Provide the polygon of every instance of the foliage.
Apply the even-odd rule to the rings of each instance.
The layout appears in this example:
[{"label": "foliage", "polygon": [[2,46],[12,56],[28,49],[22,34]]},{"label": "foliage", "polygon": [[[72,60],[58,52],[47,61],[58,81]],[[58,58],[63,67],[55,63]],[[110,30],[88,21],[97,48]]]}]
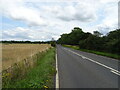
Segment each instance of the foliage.
[{"label": "foliage", "polygon": [[60,39],[59,37],[59,40],[57,42],[61,44],[66,44],[75,45],[79,44],[79,40],[83,39],[84,37],[84,33],[81,28],[75,27],[72,31],[71,33],[67,34],[62,34]]},{"label": "foliage", "polygon": [[75,45],[79,45],[79,48],[82,49],[94,50],[98,51],[102,51],[111,53],[120,54],[120,48],[119,50],[120,44],[120,39],[119,37],[120,33],[120,29],[115,30],[110,32],[105,36],[101,36],[102,34],[100,32],[96,31],[92,32],[94,33],[92,34],[88,32],[87,33],[83,32],[81,28],[77,27],[75,27],[70,33],[66,34],[62,34],[60,38],[58,39],[57,43],[60,44]]},{"label": "foliage", "polygon": [[119,37],[120,33],[120,29],[117,29],[117,30],[109,32],[106,38],[106,43],[105,43],[107,51],[113,53],[115,53],[120,54],[120,38]]},{"label": "foliage", "polygon": [[93,35],[90,35],[88,38],[79,42],[79,47],[84,49],[93,50],[102,50],[103,46],[102,47],[103,43],[103,42],[101,38]]},{"label": "foliage", "polygon": [[56,42],[55,41],[51,41],[50,43],[52,47],[56,47]]},{"label": "foliage", "polygon": [[102,34],[101,33],[97,31],[93,31],[93,34],[98,37],[100,37]]},{"label": "foliage", "polygon": [[32,44],[50,44],[50,41],[16,41],[13,40],[9,41],[0,41],[0,43],[11,44],[15,43],[19,43]]}]

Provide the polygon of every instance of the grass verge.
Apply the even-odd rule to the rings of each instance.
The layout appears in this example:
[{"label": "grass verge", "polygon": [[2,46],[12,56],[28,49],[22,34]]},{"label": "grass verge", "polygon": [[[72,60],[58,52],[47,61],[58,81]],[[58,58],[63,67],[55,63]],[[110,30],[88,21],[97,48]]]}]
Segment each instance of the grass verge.
[{"label": "grass verge", "polygon": [[86,52],[93,53],[99,55],[110,57],[116,59],[120,59],[120,55],[114,54],[103,52],[90,50],[83,49],[79,49],[79,47],[77,46],[68,45],[64,45],[62,46],[66,47],[78,50]]},{"label": "grass verge", "polygon": [[11,82],[4,87],[5,88],[54,88],[54,77],[56,73],[55,64],[55,48],[52,48],[50,49],[45,53],[43,55],[38,61],[37,59],[37,65],[33,68],[30,70],[29,71],[23,79],[19,79],[13,82]]}]

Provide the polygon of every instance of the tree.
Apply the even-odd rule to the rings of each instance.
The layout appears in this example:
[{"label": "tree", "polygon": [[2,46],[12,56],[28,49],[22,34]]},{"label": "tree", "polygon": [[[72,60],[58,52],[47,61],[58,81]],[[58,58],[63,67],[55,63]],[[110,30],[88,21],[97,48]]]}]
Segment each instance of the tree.
[{"label": "tree", "polygon": [[61,38],[59,38],[57,42],[63,44],[77,45],[79,44],[79,40],[83,39],[84,35],[84,33],[81,28],[77,27],[75,27],[72,31],[71,33],[67,34],[63,34],[62,33]]},{"label": "tree", "polygon": [[55,47],[56,46],[56,42],[53,37],[50,43],[51,45],[51,46]]},{"label": "tree", "polygon": [[102,33],[101,33],[98,31],[93,31],[93,35],[98,36],[96,37],[101,37]]},{"label": "tree", "polygon": [[119,37],[120,33],[120,29],[119,29],[109,32],[107,36],[106,37],[106,41],[105,46],[107,47],[105,47],[107,52],[115,53],[120,54],[120,48],[119,50],[120,46],[120,38]]},{"label": "tree", "polygon": [[119,37],[120,33],[120,29],[115,30],[108,33],[108,35],[104,36],[101,37],[102,34],[100,32],[96,31],[93,32],[93,34],[86,32],[88,33],[83,32],[81,28],[77,27],[73,27],[75,28],[69,33],[67,34],[63,34],[62,33],[61,38],[59,38],[57,42],[61,44],[77,45],[79,45],[80,48],[85,49],[100,51],[115,53],[120,54],[120,48],[119,50],[120,46],[120,39]]},{"label": "tree", "polygon": [[90,35],[88,38],[79,42],[79,47],[85,49],[93,50],[97,50],[101,51],[103,47],[102,44],[103,46],[103,42],[101,38],[93,35]]}]

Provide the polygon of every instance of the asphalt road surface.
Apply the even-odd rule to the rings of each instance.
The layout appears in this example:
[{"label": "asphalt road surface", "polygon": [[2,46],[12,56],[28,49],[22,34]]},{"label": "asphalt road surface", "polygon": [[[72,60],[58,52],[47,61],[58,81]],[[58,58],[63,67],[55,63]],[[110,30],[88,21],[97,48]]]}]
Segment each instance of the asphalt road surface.
[{"label": "asphalt road surface", "polygon": [[119,83],[120,73],[118,69],[118,64],[119,60],[114,59],[102,56],[89,53],[84,52],[77,50],[72,49],[64,47],[60,46],[62,45],[57,45],[57,55],[58,67],[59,83],[59,87],[62,88],[117,88],[119,87]]}]

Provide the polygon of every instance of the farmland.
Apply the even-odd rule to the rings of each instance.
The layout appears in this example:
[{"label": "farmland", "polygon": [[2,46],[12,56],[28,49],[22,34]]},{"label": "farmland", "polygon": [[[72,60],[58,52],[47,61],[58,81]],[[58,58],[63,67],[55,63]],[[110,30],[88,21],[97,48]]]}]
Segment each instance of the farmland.
[{"label": "farmland", "polygon": [[39,52],[45,51],[47,49],[51,47],[51,45],[47,44],[2,44],[2,68],[3,70],[8,68],[15,63],[16,63],[20,61],[29,57],[31,57],[38,53]]}]

